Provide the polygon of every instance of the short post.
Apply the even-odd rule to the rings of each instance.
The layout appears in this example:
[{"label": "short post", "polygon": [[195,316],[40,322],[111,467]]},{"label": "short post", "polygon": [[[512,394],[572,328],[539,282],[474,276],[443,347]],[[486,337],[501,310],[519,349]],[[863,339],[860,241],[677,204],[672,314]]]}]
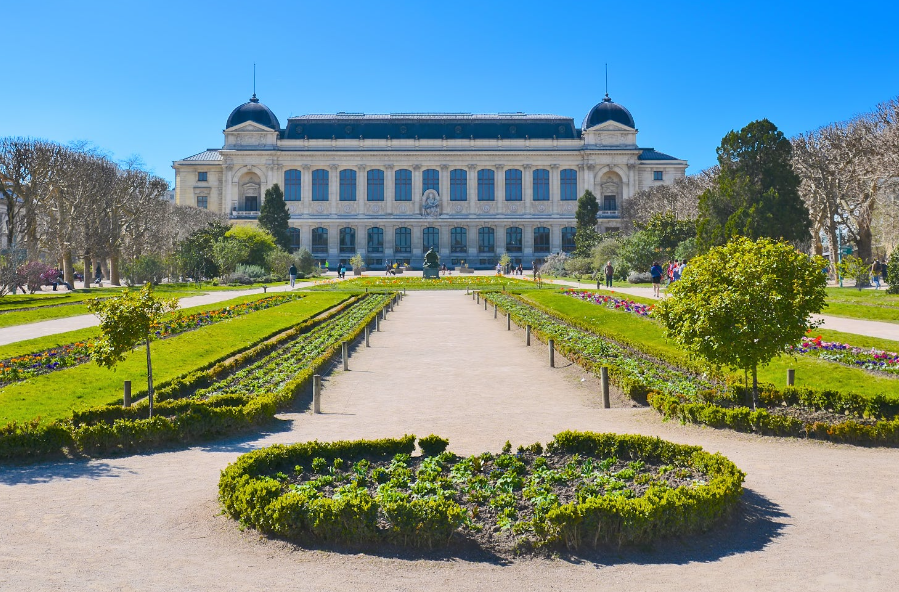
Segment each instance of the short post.
[{"label": "short post", "polygon": [[375,316],[375,331],[380,331],[379,324],[380,313]]},{"label": "short post", "polygon": [[610,408],[609,381],[608,370],[607,366],[601,366],[601,383],[603,402],[603,407],[607,409]]},{"label": "short post", "polygon": [[507,312],[507,330],[511,330],[511,313]]},{"label": "short post", "polygon": [[365,343],[365,347],[370,347],[370,325],[366,325],[364,329]]},{"label": "short post", "polygon": [[343,370],[348,372],[348,342],[343,340],[342,344],[342,348]]},{"label": "short post", "polygon": [[488,304],[486,297],[484,300],[484,309],[486,312],[487,308],[487,304]]},{"label": "short post", "polygon": [[527,324],[526,329],[526,346],[530,346],[531,344],[531,326]]},{"label": "short post", "polygon": [[498,314],[498,306],[495,302],[494,304],[494,319],[496,319]]},{"label": "short post", "polygon": [[264,293],[267,293],[267,286],[265,285],[262,286]]},{"label": "short post", "polygon": [[476,294],[476,303],[479,304],[480,304],[480,295],[478,291]]},{"label": "short post", "polygon": [[551,368],[555,368],[554,359],[554,340],[549,338],[548,343],[549,361],[549,365]]},{"label": "short post", "polygon": [[321,375],[317,374],[313,376],[313,414],[320,414],[321,412],[320,406],[321,390]]},{"label": "short post", "polygon": [[365,292],[367,295],[368,291],[368,287],[365,288]]},{"label": "short post", "polygon": [[124,381],[123,406],[125,408],[129,408],[131,405],[131,381]]},{"label": "short post", "polygon": [[787,386],[791,386],[790,387],[794,386],[795,380],[795,369],[791,368],[787,370]]}]

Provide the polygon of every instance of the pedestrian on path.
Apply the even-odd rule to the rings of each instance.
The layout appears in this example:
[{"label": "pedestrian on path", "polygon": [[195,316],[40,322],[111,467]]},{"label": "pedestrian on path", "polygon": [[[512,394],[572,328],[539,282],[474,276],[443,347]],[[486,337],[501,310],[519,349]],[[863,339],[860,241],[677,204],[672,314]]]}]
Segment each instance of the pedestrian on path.
[{"label": "pedestrian on path", "polygon": [[880,290],[881,263],[876,258],[870,269],[872,281],[875,285],[875,289]]},{"label": "pedestrian on path", "polygon": [[663,270],[659,263],[656,260],[651,267],[649,271],[651,277],[654,297],[659,298],[660,296],[660,291],[661,283],[663,275]]},{"label": "pedestrian on path", "polygon": [[612,261],[608,261],[604,269],[605,277],[605,285],[607,288],[611,288],[613,279],[614,268],[611,262]]},{"label": "pedestrian on path", "polygon": [[297,269],[295,265],[291,264],[289,271],[290,288],[292,289],[295,287],[295,283],[297,276]]}]

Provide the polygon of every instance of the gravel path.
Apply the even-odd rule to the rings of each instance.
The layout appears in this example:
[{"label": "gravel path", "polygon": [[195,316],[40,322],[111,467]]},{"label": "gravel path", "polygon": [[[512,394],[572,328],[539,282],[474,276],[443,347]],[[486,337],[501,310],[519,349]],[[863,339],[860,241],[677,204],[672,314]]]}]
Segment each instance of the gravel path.
[{"label": "gravel path", "polygon": [[[194,448],[115,459],[0,469],[0,590],[500,590],[895,590],[895,563],[899,554],[899,507],[894,501],[899,485],[899,450],[863,448],[797,440],[767,438],[661,422],[651,410],[633,408],[619,400],[611,411],[600,408],[595,381],[575,367],[548,369],[544,346],[525,347],[521,330],[506,331],[505,319],[496,320],[460,292],[410,293],[372,337],[372,348],[358,348],[350,360],[350,372],[338,372],[325,381],[322,416],[301,412],[281,415],[282,423],[267,434]],[[524,559],[508,563],[453,554],[378,556],[302,549],[243,530],[219,513],[215,494],[219,471],[238,454],[270,443],[437,433],[450,438],[452,450],[463,454],[499,449],[508,438],[515,445],[547,439],[564,428],[650,434],[724,453],[748,473],[743,511],[727,526],[695,539],[667,542],[654,549],[626,550],[578,558]]]}]

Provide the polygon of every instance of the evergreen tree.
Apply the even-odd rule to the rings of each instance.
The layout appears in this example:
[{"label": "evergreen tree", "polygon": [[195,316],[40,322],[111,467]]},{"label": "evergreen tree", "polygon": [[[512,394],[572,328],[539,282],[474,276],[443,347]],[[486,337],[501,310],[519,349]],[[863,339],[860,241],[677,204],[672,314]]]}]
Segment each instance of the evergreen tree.
[{"label": "evergreen tree", "polygon": [[575,257],[588,257],[594,246],[599,242],[600,238],[596,230],[596,222],[598,213],[600,208],[596,196],[588,190],[578,199],[578,204],[576,212]]},{"label": "evergreen tree", "polygon": [[764,237],[794,241],[808,238],[811,226],[809,213],[799,194],[800,179],[792,167],[792,145],[771,121],[764,119],[752,122],[738,132],[733,130],[725,136],[717,150],[720,173],[714,184],[700,196],[697,240],[704,249],[724,244],[737,235],[755,239]]},{"label": "evergreen tree", "polygon": [[277,245],[284,250],[290,250],[290,238],[288,232],[290,214],[285,203],[282,190],[277,183],[270,188],[266,190],[263,203],[258,220],[260,226],[273,236]]}]

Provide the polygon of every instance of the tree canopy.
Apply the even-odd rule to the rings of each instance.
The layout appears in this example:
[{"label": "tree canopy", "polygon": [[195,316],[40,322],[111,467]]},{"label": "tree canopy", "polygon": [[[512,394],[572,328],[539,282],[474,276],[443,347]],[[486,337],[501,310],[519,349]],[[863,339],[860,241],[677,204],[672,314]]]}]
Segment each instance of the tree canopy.
[{"label": "tree canopy", "polygon": [[290,215],[285,202],[281,188],[276,183],[265,191],[263,203],[258,220],[260,227],[269,232],[278,246],[285,251],[290,249],[290,238],[288,232]]},{"label": "tree canopy", "polygon": [[753,372],[753,403],[757,405],[757,367],[784,353],[787,346],[797,343],[814,324],[810,315],[820,312],[825,303],[826,293],[825,259],[816,256],[810,257],[798,251],[787,242],[768,239],[753,240],[740,237],[721,247],[712,248],[705,254],[693,259],[680,280],[668,287],[668,297],[657,306],[655,314],[665,327],[668,337],[685,347],[687,351],[712,363]]},{"label": "tree canopy", "polygon": [[596,197],[591,191],[587,190],[578,200],[576,214],[575,255],[578,257],[588,257],[593,248],[599,241],[599,235],[596,229],[597,216],[600,208]]},{"label": "tree canopy", "polygon": [[743,236],[753,239],[765,237],[790,241],[809,239],[811,226],[809,212],[799,194],[800,179],[793,170],[791,162],[792,148],[790,141],[767,118],[750,123],[739,131],[731,131],[723,138],[718,150],[719,173],[712,186],[700,195],[697,234],[700,245],[705,248],[723,244],[735,236]]}]

